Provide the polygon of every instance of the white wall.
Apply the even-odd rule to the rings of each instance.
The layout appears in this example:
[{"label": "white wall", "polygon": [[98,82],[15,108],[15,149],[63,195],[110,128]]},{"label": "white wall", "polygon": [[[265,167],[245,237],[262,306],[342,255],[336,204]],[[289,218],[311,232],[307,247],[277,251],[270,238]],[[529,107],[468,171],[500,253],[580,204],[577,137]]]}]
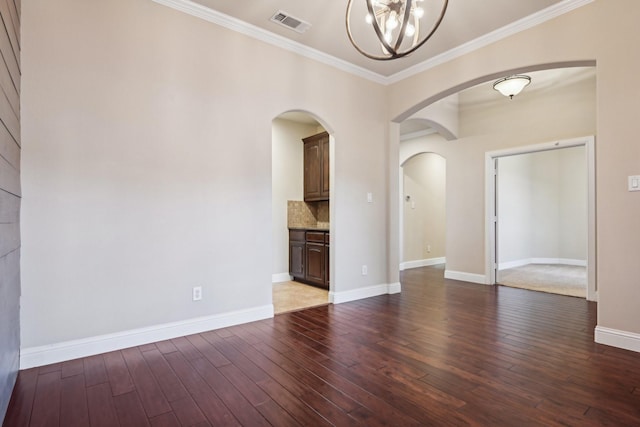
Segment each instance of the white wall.
[{"label": "white wall", "polygon": [[498,262],[501,268],[509,265],[526,263],[533,259],[542,259],[559,260],[563,262],[587,262],[587,171],[585,146],[503,157],[498,159],[498,189],[497,193],[498,207]]},{"label": "white wall", "polygon": [[588,198],[586,154],[584,146],[565,150],[559,150],[559,161],[561,165],[559,172],[561,185],[559,199],[563,202],[561,206],[559,225],[559,253],[561,258],[583,260],[587,260]]},{"label": "white wall", "polygon": [[[22,357],[66,342],[162,325],[190,323],[196,318],[241,320],[270,316],[272,269],[272,120],[287,110],[306,110],[325,120],[335,140],[334,182],[332,198],[335,202],[333,291],[338,295],[358,295],[361,288],[381,293],[387,290],[386,209],[386,88],[147,0],[113,0],[102,2],[36,0],[23,3],[23,164],[24,202],[22,212],[23,248]],[[192,286],[203,286],[203,301],[191,302]],[[368,276],[360,275],[362,263],[369,266]],[[374,203],[366,203],[366,192],[373,192]]]},{"label": "white wall", "polygon": [[[446,213],[445,209],[446,195],[446,161],[442,156],[431,153],[422,153],[416,155],[405,162],[402,169],[404,174],[403,221],[404,232],[403,245],[403,262],[426,260],[445,257],[446,234]],[[411,200],[405,200],[408,195]]]},{"label": "white wall", "polygon": [[530,190],[531,160],[530,156],[522,156],[518,155],[498,159],[498,183],[496,195],[499,215],[498,226],[498,258],[499,268],[501,263],[514,262],[531,258],[531,241],[533,232],[532,228],[534,221],[531,203],[532,199]]},{"label": "white wall", "polygon": [[318,132],[317,125],[304,124],[282,119],[274,119],[272,129],[272,223],[273,228],[272,273],[278,277],[288,274],[289,268],[289,239],[287,223],[287,200],[303,200],[304,194],[304,183],[303,146],[302,139]]}]

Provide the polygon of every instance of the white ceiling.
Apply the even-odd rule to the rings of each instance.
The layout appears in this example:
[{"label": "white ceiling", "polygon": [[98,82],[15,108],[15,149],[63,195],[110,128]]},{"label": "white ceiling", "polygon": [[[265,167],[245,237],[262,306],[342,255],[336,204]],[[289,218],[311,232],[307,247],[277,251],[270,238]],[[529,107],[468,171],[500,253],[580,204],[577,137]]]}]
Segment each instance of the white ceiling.
[{"label": "white ceiling", "polygon": [[[250,34],[264,35],[289,42],[293,42],[297,50],[301,47],[345,65],[382,78],[388,78],[434,61],[443,60],[458,51],[481,46],[513,33],[533,26],[592,1],[584,0],[450,0],[446,14],[438,30],[426,44],[408,57],[389,61],[378,61],[367,58],[357,52],[348,40],[345,24],[347,0],[338,1],[300,0],[153,0],[174,7],[192,11],[197,8],[183,6],[196,5],[200,15],[211,12],[215,16],[214,22],[218,22],[220,17],[232,17],[234,25],[246,23]],[[269,20],[279,10],[312,24],[310,28],[302,35]],[[357,20],[362,26],[366,25],[363,18]],[[357,3],[365,0],[352,0]]]}]

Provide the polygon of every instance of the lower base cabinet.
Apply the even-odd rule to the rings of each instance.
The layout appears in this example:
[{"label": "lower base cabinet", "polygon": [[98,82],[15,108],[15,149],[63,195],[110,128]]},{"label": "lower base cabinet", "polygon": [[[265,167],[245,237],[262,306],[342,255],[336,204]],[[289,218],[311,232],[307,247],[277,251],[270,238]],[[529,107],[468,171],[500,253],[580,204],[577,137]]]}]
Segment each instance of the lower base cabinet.
[{"label": "lower base cabinet", "polygon": [[297,230],[290,230],[289,249],[289,271],[294,280],[326,289],[329,289],[329,233],[325,231],[295,229]]}]

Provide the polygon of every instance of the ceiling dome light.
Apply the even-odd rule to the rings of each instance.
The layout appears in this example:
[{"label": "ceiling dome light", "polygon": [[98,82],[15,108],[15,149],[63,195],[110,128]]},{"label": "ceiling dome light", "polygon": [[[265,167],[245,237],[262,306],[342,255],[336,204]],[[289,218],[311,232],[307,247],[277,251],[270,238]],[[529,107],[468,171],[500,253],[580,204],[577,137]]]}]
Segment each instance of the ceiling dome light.
[{"label": "ceiling dome light", "polygon": [[508,97],[511,99],[516,95],[520,93],[526,86],[530,84],[531,80],[530,76],[522,75],[514,75],[505,77],[498,80],[493,84],[493,88],[498,91],[503,95]]},{"label": "ceiling dome light", "polygon": [[[349,39],[358,52],[371,59],[380,60],[391,60],[406,56],[418,49],[434,34],[444,17],[449,0],[348,0],[346,16],[346,26]],[[366,26],[358,19],[351,23],[352,15],[366,18]],[[381,53],[370,53],[379,51]]]}]

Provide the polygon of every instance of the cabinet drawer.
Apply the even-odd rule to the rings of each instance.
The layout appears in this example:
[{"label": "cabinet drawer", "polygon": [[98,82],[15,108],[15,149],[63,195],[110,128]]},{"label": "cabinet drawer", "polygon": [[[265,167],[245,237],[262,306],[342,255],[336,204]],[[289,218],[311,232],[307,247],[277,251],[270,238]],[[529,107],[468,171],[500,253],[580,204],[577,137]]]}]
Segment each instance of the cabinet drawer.
[{"label": "cabinet drawer", "polygon": [[326,233],[324,237],[324,242],[325,244],[329,244],[330,242],[330,234],[328,233]]},{"label": "cabinet drawer", "polygon": [[307,231],[306,236],[306,241],[309,242],[315,242],[324,243],[324,237],[326,233],[323,232]]},{"label": "cabinet drawer", "polygon": [[289,240],[292,241],[304,242],[305,240],[305,231],[303,230],[289,230]]}]

